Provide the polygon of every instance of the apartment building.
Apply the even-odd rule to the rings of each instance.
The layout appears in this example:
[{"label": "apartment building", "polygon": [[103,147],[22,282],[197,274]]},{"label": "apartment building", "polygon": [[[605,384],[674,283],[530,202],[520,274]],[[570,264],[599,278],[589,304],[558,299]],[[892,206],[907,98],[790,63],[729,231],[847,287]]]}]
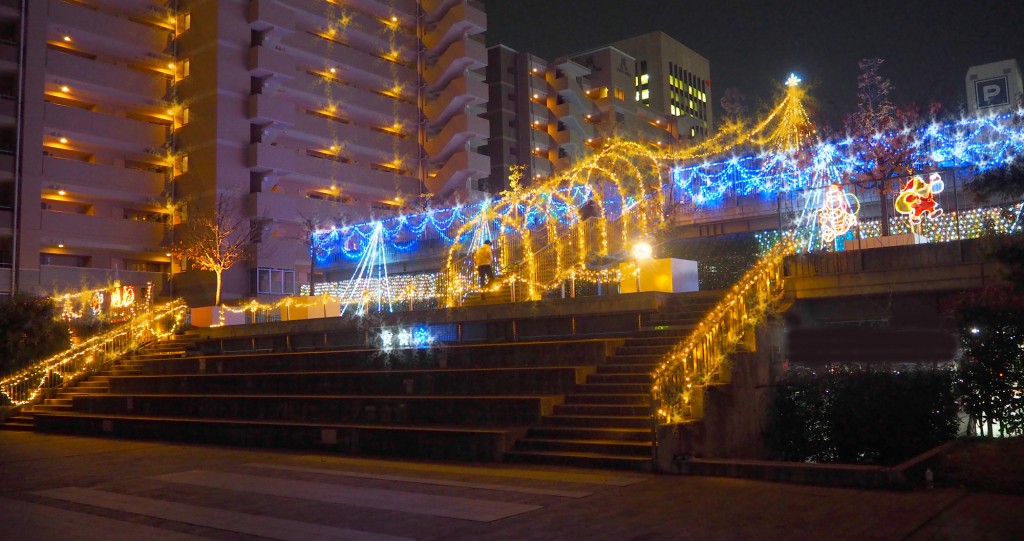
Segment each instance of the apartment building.
[{"label": "apartment building", "polygon": [[[598,148],[610,137],[625,137],[645,142],[655,147],[707,136],[712,126],[710,99],[710,66],[708,61],[663,33],[658,32],[552,60],[548,60],[501,45],[488,49],[487,81],[489,88],[488,117],[491,133],[487,148],[491,163],[491,177],[481,183],[480,189],[495,193],[507,188],[509,166],[526,165],[528,179],[539,181],[569,166],[589,148]],[[679,91],[695,93],[693,103],[680,101]]]},{"label": "apartment building", "polygon": [[0,89],[15,87],[13,115],[0,103],[0,139],[10,131],[16,148],[6,155],[0,148],[0,274],[0,291],[78,289],[84,284],[152,282],[195,303],[212,300],[212,273],[184,270],[170,249],[184,221],[213,212],[218,199],[228,200],[259,241],[250,258],[225,272],[224,299],[292,294],[311,270],[303,223],[340,223],[396,214],[432,198],[469,197],[491,166],[478,149],[486,140],[484,67],[486,18],[481,3],[471,0],[38,0],[23,3],[0,0]]}]

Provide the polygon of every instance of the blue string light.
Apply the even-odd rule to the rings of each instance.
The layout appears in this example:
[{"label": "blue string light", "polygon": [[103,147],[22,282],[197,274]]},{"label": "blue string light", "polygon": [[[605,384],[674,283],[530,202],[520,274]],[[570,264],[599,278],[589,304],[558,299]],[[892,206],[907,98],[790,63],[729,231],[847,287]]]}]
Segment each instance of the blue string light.
[{"label": "blue string light", "polygon": [[[730,196],[773,196],[777,194],[826,187],[847,174],[872,168],[872,161],[856,151],[866,139],[847,139],[837,142],[823,142],[806,153],[811,157],[810,165],[801,166],[795,152],[765,152],[755,155],[723,157],[717,160],[678,164],[670,168],[669,182],[659,188],[672,195],[670,203],[687,203],[699,209],[720,207]],[[359,261],[366,257],[370,238],[378,231],[380,243],[388,249],[406,253],[417,251],[425,240],[436,239],[448,245],[470,242],[470,238],[452,238],[461,225],[477,220],[486,205],[491,205],[499,218],[493,226],[495,231],[509,232],[500,220],[516,214],[531,228],[539,227],[551,219],[566,221],[576,219],[577,209],[596,195],[588,185],[573,182],[559,198],[551,197],[550,213],[501,201],[491,201],[438,209],[317,232],[312,235],[311,250],[318,266],[335,264],[342,260]],[[980,172],[1009,163],[1015,156],[1024,154],[1024,112],[968,119],[943,125],[932,123],[913,132],[914,161],[921,170],[927,165],[943,169],[969,169]],[[613,219],[637,202],[632,197],[622,198],[613,193],[604,202],[605,215]],[[878,135],[877,139],[885,145],[886,137]]]}]

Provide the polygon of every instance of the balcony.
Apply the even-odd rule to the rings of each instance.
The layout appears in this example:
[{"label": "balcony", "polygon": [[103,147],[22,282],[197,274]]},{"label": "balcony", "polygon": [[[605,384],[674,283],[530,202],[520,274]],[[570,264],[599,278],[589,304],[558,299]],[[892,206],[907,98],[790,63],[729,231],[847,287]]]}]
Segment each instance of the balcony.
[{"label": "balcony", "polygon": [[47,20],[50,25],[71,30],[80,30],[90,35],[90,52],[108,52],[121,51],[121,54],[111,54],[115,57],[123,56],[125,50],[139,52],[138,57],[142,58],[146,51],[157,53],[163,52],[168,46],[168,31],[137,23],[126,18],[116,17],[96,10],[65,2],[50,2]]},{"label": "balcony", "polygon": [[489,121],[472,114],[466,113],[452,118],[438,134],[429,138],[424,147],[432,162],[436,163],[446,159],[455,151],[464,146],[466,142],[474,138],[486,138],[489,132]]},{"label": "balcony", "polygon": [[[286,46],[297,56],[301,57],[312,66],[322,66],[329,64],[336,64],[341,70],[340,77],[367,82],[372,81],[384,88],[398,82],[410,83],[415,81],[415,69],[392,62],[360,50],[332,43],[308,34],[297,34],[281,43]],[[353,72],[363,72],[361,75]]]},{"label": "balcony", "polygon": [[48,49],[46,53],[47,70],[54,76],[66,80],[73,86],[75,81],[103,88],[117,94],[128,95],[147,101],[156,98],[162,100],[167,90],[167,78],[160,76],[143,73],[120,66],[88,59]]},{"label": "balcony", "polygon": [[[360,0],[358,10],[354,9],[346,10],[345,14],[348,24],[344,31],[344,41],[353,46],[368,50],[384,50],[395,47],[409,51],[410,57],[414,56],[417,43],[414,33],[402,31],[390,32],[390,21],[384,22],[392,15],[397,15],[404,23],[411,23],[415,17],[416,7],[414,3],[406,0],[399,2],[390,1],[387,5],[369,0]],[[288,7],[299,10],[298,16],[311,28],[326,29],[335,23],[339,14],[333,10],[323,9],[324,0],[287,0]],[[328,36],[332,38],[341,36]]]},{"label": "balcony", "polygon": [[[115,279],[126,285],[142,286],[148,283],[153,283],[156,292],[162,290],[167,276],[162,273],[145,272],[114,269],[67,267],[52,265],[40,265],[38,288],[47,291],[76,291],[86,288],[92,288],[105,287],[112,283]],[[22,282],[21,287],[27,289],[33,289],[32,285]]]},{"label": "balcony", "polygon": [[47,211],[42,211],[40,217],[41,236],[50,238],[50,242],[61,242],[68,246],[77,247],[146,251],[159,247],[164,238],[165,225],[160,223],[135,221],[98,216]]},{"label": "balcony", "polygon": [[465,36],[463,39],[456,41],[436,60],[431,61],[424,74],[424,78],[429,86],[428,91],[434,92],[442,90],[454,78],[461,75],[467,70],[480,68],[486,65],[486,49],[483,43]]},{"label": "balcony", "polygon": [[422,8],[427,14],[429,18],[436,20],[443,13],[455,5],[463,2],[465,0],[423,0],[422,4]]},{"label": "balcony", "polygon": [[464,3],[460,3],[451,7],[440,20],[430,25],[430,29],[425,32],[423,39],[428,55],[438,55],[453,42],[463,35],[480,33],[486,31],[487,18],[483,10]]},{"label": "balcony", "polygon": [[161,147],[166,140],[168,128],[146,122],[102,114],[71,107],[65,107],[47,102],[44,106],[44,121],[47,128],[66,134],[76,140],[70,144],[87,146],[93,144],[146,155],[151,149]]},{"label": "balcony", "polygon": [[248,146],[247,155],[247,167],[258,173],[289,173],[296,170],[296,161],[299,156],[298,150],[262,143],[253,143]]},{"label": "balcony", "polygon": [[255,77],[262,78],[268,77],[274,79],[290,79],[296,76],[296,68],[294,59],[285,52],[277,49],[264,46],[250,47],[247,67]]},{"label": "balcony", "polygon": [[429,99],[425,107],[425,114],[432,124],[442,124],[446,122],[454,115],[462,111],[465,106],[487,102],[488,91],[486,83],[470,77],[462,77],[453,80],[437,97]]},{"label": "balcony", "polygon": [[12,98],[9,99],[0,97],[0,124],[9,125],[13,125],[17,118],[17,102]]},{"label": "balcony", "polygon": [[275,39],[294,33],[295,23],[295,17],[294,12],[280,5],[274,0],[249,0],[248,19],[251,28],[259,32],[264,32],[268,36]]},{"label": "balcony", "polygon": [[74,192],[94,196],[102,199],[146,203],[150,203],[163,192],[165,185],[165,175],[161,174],[73,160],[67,160],[51,157],[44,157],[42,163],[45,184],[57,184]]},{"label": "balcony", "polygon": [[247,100],[247,109],[248,119],[256,121],[259,123],[272,123],[281,126],[287,126],[294,125],[296,112],[295,107],[290,101],[269,95],[260,94],[258,95],[250,95]]},{"label": "balcony", "polygon": [[19,62],[19,46],[1,42],[0,43],[0,68],[12,70],[17,70]]},{"label": "balcony", "polygon": [[331,121],[323,117],[301,113],[294,129],[287,132],[290,137],[308,142],[314,146],[329,146],[339,141],[344,142],[346,153],[357,157],[364,157],[374,161],[390,160],[396,152],[405,155],[417,155],[418,143],[414,137],[403,138],[383,133],[372,131],[366,127],[358,125]]},{"label": "balcony", "polygon": [[453,155],[434,176],[426,179],[426,184],[429,191],[441,197],[446,197],[460,189],[464,189],[468,180],[472,178],[485,176],[489,174],[491,165],[489,157],[472,151],[464,150]]},{"label": "balcony", "polygon": [[345,193],[358,199],[363,195],[375,198],[391,198],[398,191],[406,193],[419,193],[419,183],[417,179],[374,169],[365,166],[315,158],[299,154],[297,158],[297,169],[292,176],[312,182],[322,186],[335,182],[345,187]]},{"label": "balcony", "polygon": [[368,122],[384,123],[397,117],[404,118],[415,118],[416,108],[412,103],[407,103],[362,89],[340,83],[331,84],[328,93],[323,90],[324,82],[317,76],[304,72],[299,72],[294,80],[289,81],[282,85],[283,92],[299,97],[312,108],[323,107],[326,93],[334,103],[340,104],[341,108],[355,118]]}]

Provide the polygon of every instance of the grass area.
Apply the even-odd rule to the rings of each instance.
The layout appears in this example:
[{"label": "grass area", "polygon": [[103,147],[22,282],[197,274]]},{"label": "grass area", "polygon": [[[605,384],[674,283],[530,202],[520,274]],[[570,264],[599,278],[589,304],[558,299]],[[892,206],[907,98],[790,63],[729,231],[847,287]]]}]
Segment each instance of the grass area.
[{"label": "grass area", "polygon": [[937,462],[936,483],[942,485],[964,487],[972,490],[1019,494],[1024,494],[1024,437],[991,439],[987,438],[972,438],[962,440],[940,456]]}]

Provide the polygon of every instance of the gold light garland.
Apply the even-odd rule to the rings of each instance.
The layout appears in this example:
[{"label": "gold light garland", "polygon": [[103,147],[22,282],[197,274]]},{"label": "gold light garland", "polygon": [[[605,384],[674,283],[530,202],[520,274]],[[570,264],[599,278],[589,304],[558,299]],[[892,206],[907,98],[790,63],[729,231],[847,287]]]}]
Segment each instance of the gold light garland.
[{"label": "gold light garland", "polygon": [[[114,356],[119,355],[138,345],[141,339],[160,339],[173,333],[183,320],[187,306],[180,299],[162,306],[142,313],[129,322],[121,325],[105,333],[94,336],[64,351],[36,363],[0,380],[0,392],[16,406],[27,404],[35,400],[43,390],[48,379],[56,375],[63,381],[74,379],[92,367],[98,354],[107,353]],[[156,327],[159,322],[168,318],[174,321],[163,332]],[[21,390],[30,385],[27,392]],[[108,353],[109,348],[115,349]]]}]

